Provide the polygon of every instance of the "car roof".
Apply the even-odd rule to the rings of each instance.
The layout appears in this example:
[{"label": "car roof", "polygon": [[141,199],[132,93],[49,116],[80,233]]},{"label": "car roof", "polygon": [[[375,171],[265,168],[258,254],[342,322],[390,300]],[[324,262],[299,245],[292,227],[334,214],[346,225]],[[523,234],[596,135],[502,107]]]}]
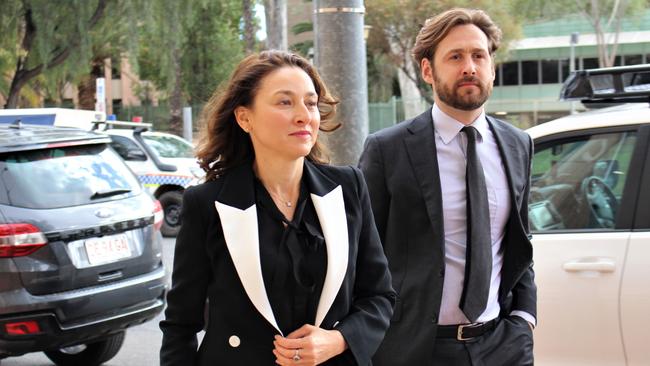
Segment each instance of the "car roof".
[{"label": "car roof", "polygon": [[[121,129],[112,128],[100,131],[101,133],[105,133],[111,135],[118,135],[122,136],[129,137],[133,136],[135,130],[131,129]],[[170,136],[181,139],[185,140],[185,139],[176,135],[170,133],[155,131],[145,131],[141,133],[144,136]]]},{"label": "car roof", "polygon": [[594,110],[567,116],[529,128],[526,131],[533,139],[565,132],[589,129],[650,123],[650,103],[628,103],[606,108]]},{"label": "car roof", "polygon": [[107,143],[111,141],[107,136],[75,128],[29,125],[18,123],[7,125],[0,125],[0,152],[31,150],[62,146],[84,145],[88,144]]}]

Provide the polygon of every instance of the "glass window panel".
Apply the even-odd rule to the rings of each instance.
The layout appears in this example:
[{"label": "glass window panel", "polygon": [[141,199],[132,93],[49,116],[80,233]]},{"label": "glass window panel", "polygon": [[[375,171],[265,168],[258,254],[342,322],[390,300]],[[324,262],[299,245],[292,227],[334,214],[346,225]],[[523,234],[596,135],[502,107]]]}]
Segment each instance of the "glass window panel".
[{"label": "glass window panel", "polygon": [[541,60],[542,82],[544,84],[554,84],[560,82],[559,71],[559,60]]},{"label": "glass window panel", "polygon": [[616,216],[621,201],[630,163],[636,140],[636,132],[621,132],[593,135],[567,141],[566,140],[544,145],[534,155],[529,211],[530,224],[533,231],[544,232],[556,230],[577,229],[581,230],[590,229],[615,228]]},{"label": "glass window panel", "polygon": [[[78,146],[11,152],[0,154],[0,168],[3,172],[1,186],[6,189],[6,197],[12,206],[29,208],[44,209],[66,207],[113,200],[140,194],[140,183],[116,153],[105,144],[92,145]],[[96,193],[112,190],[124,190],[123,194],[105,197],[95,197]],[[45,183],[48,189],[43,189]]]},{"label": "glass window panel", "polygon": [[518,62],[509,62],[502,64],[502,78],[504,86],[511,85],[519,85],[518,78]]},{"label": "glass window panel", "polygon": [[501,84],[500,80],[501,70],[500,65],[497,65],[495,71],[495,75],[494,86],[500,86]]},{"label": "glass window panel", "polygon": [[624,64],[627,65],[636,65],[641,64],[643,63],[643,59],[642,55],[638,54],[639,55],[628,55],[624,56]]},{"label": "glass window panel", "polygon": [[561,69],[561,74],[560,76],[563,83],[570,74],[570,64],[569,59],[562,59],[564,60],[559,60]]},{"label": "glass window panel", "polygon": [[143,134],[142,136],[148,146],[154,149],[159,157],[168,158],[194,158],[193,146],[186,140],[170,135],[163,135]]},{"label": "glass window panel", "polygon": [[592,69],[599,68],[599,63],[597,58],[584,58],[583,61],[582,69],[586,70],[588,69]]},{"label": "glass window panel", "polygon": [[522,83],[527,85],[532,84],[539,84],[539,68],[538,66],[539,64],[537,60],[533,61],[521,61],[522,69]]}]

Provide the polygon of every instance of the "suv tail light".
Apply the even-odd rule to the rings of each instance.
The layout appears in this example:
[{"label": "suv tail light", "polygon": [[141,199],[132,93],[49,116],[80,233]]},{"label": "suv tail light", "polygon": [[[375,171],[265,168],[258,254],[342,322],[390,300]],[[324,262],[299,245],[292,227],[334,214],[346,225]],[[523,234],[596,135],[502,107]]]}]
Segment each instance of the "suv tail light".
[{"label": "suv tail light", "polygon": [[24,321],[14,322],[5,323],[5,330],[7,335],[14,336],[19,336],[26,335],[42,333],[40,327],[37,321],[33,320]]},{"label": "suv tail light", "polygon": [[155,200],[154,203],[155,203],[154,214],[154,225],[155,229],[160,230],[161,227],[163,223],[164,216],[164,212],[162,206],[158,200]]},{"label": "suv tail light", "polygon": [[7,257],[17,257],[29,255],[48,243],[47,240],[39,228],[30,224],[20,223],[15,224],[0,224],[0,258]]}]

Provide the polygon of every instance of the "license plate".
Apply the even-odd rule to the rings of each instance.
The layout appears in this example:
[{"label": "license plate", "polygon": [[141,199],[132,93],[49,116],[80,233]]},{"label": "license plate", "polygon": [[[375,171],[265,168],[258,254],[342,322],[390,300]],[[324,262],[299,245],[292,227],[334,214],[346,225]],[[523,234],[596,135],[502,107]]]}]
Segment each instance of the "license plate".
[{"label": "license plate", "polygon": [[87,239],[84,243],[89,262],[93,265],[111,262],[131,256],[131,250],[129,246],[128,239],[125,234],[119,234],[97,238]]}]

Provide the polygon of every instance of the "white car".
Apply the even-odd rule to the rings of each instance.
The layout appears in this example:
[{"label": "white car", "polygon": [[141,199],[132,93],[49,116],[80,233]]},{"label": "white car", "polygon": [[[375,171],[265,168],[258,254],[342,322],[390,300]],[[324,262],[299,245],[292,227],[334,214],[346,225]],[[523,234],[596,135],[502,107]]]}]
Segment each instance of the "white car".
[{"label": "white car", "polygon": [[[125,161],[152,195],[161,202],[164,212],[164,219],[160,232],[165,236],[176,236],[181,225],[180,216],[182,201],[182,194],[187,187],[197,184],[204,176],[203,170],[199,167],[193,152],[193,145],[188,141],[175,135],[167,133],[147,131],[147,124],[122,122],[112,123],[108,120],[107,124],[119,128],[110,128],[102,131],[111,137],[111,146]],[[132,128],[121,128],[128,126]]]},{"label": "white car", "polygon": [[650,65],[579,71],[564,84],[563,99],[579,99],[592,104],[607,103],[615,106],[569,116],[533,127],[527,130],[535,142],[529,216],[533,238],[535,271],[538,290],[538,325],[535,331],[535,358],[538,365],[650,365],[650,284],[650,149]]}]

